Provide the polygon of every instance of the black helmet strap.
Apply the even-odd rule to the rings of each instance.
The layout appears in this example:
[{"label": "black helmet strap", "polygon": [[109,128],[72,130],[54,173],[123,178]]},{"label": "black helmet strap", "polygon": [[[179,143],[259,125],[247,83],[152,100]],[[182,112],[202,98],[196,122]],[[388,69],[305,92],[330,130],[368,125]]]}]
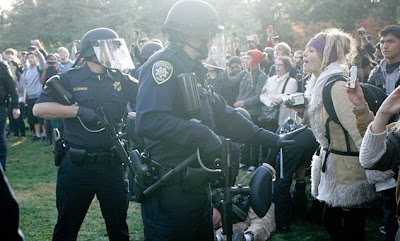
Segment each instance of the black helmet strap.
[{"label": "black helmet strap", "polygon": [[83,55],[87,52],[88,48],[84,48],[79,52],[79,56],[75,61],[71,68],[75,68],[79,62],[83,57],[81,56],[85,56]]},{"label": "black helmet strap", "polygon": [[201,39],[202,44],[198,47],[197,48],[187,42],[183,43],[186,45],[198,52],[200,54],[199,59],[206,59],[208,55],[208,50],[207,45],[208,41],[202,40]]}]

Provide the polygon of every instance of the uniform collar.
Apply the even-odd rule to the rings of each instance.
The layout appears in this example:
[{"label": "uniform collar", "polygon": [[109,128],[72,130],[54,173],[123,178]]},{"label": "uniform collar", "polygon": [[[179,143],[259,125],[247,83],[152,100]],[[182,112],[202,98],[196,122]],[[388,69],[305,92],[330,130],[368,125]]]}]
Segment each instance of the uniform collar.
[{"label": "uniform collar", "polygon": [[203,65],[201,61],[202,60],[194,60],[185,52],[181,46],[175,43],[171,43],[168,45],[168,49],[169,48],[176,52],[180,59],[180,60],[184,65],[186,70],[188,70],[195,73],[198,81],[202,84],[204,84],[206,78],[207,70]]},{"label": "uniform collar", "polygon": [[195,68],[195,67],[198,63],[197,61],[192,59],[184,50],[181,46],[175,43],[170,43],[168,47],[169,47],[173,50],[178,54],[182,61],[185,65],[186,68],[191,70]]},{"label": "uniform collar", "polygon": [[107,76],[107,71],[109,70],[107,70],[103,73],[102,74],[98,74],[91,72],[91,71],[88,66],[86,62],[82,65],[81,69],[82,67],[81,75],[82,73],[82,80],[89,79],[87,78],[92,78],[99,79],[99,75],[100,76],[102,77]]}]

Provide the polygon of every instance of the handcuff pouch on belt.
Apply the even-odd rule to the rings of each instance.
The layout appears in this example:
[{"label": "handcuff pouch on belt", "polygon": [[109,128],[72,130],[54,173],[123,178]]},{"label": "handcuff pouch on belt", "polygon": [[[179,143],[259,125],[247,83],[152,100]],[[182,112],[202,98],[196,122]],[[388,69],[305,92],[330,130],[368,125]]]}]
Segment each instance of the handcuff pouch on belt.
[{"label": "handcuff pouch on belt", "polygon": [[131,157],[132,163],[135,169],[135,176],[133,185],[133,189],[135,194],[135,198],[138,203],[143,203],[145,199],[145,195],[143,194],[144,190],[156,182],[157,178],[155,174],[155,168],[151,159],[150,158],[148,153],[140,153],[136,150],[133,150]]},{"label": "handcuff pouch on belt", "polygon": [[65,156],[66,150],[65,141],[61,138],[56,138],[55,142],[55,146],[54,146],[52,151],[54,155],[54,158],[55,166],[60,166],[62,161]]},{"label": "handcuff pouch on belt", "polygon": [[209,185],[211,177],[210,173],[201,168],[197,168],[187,167],[185,172],[183,173],[182,178],[182,184],[185,191],[186,192],[193,192],[201,190],[205,187]]},{"label": "handcuff pouch on belt", "polygon": [[83,164],[84,164],[85,159],[86,155],[86,150],[82,149],[70,148],[69,151],[68,150],[71,160],[71,161],[74,165],[79,166]]}]

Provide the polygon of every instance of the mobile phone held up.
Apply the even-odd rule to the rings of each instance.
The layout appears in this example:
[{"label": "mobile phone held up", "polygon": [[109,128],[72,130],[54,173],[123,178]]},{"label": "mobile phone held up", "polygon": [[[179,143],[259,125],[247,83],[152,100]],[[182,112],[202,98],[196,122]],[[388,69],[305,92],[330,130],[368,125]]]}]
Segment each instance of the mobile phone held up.
[{"label": "mobile phone held up", "polygon": [[255,36],[253,35],[250,35],[246,36],[246,38],[247,42],[251,42],[255,40]]},{"label": "mobile phone held up", "polygon": [[34,39],[30,41],[31,45],[35,45],[40,41],[38,39]]},{"label": "mobile phone held up", "polygon": [[350,74],[349,87],[350,88],[354,89],[355,88],[355,84],[357,76],[357,68],[356,66],[352,66],[350,69],[350,73],[348,74]]}]

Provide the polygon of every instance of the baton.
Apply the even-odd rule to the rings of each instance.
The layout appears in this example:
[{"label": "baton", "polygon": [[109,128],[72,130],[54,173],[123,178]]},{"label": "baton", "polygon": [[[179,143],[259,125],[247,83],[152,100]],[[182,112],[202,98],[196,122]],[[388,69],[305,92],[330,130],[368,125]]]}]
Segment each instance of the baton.
[{"label": "baton", "polygon": [[223,188],[223,199],[222,203],[223,217],[222,224],[223,228],[223,232],[227,237],[226,241],[231,241],[232,239],[233,232],[232,221],[233,216],[232,205],[232,196],[230,191],[231,187],[231,172],[232,168],[231,157],[232,142],[231,140],[227,138],[225,142],[226,159],[226,163],[227,169],[225,179],[225,185]]},{"label": "baton", "polygon": [[194,161],[197,160],[197,154],[195,153],[190,156],[174,168],[173,168],[165,174],[156,182],[155,183],[144,190],[143,193],[146,197],[150,195],[162,187],[168,181],[174,177],[182,171]]},{"label": "baton", "polygon": [[283,165],[283,148],[280,148],[280,178],[282,179],[284,178]]}]

